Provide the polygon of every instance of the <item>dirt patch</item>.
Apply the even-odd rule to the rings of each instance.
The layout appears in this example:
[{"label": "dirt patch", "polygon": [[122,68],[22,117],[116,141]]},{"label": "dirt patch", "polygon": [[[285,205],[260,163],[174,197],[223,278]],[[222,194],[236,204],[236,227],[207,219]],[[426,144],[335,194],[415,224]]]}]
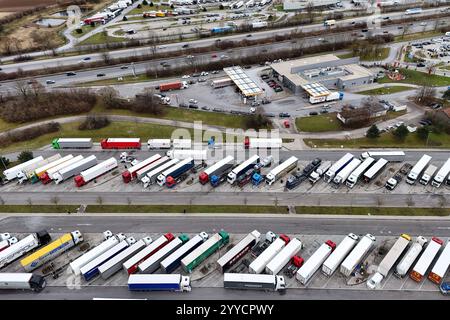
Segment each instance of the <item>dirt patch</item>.
[{"label": "dirt patch", "polygon": [[9,15],[15,12],[10,12],[12,11],[8,12],[0,12],[0,19]]},{"label": "dirt patch", "polygon": [[5,12],[3,11],[11,12],[20,11],[24,10],[43,5],[53,5],[58,3],[58,1],[54,0],[0,0],[0,11]]}]

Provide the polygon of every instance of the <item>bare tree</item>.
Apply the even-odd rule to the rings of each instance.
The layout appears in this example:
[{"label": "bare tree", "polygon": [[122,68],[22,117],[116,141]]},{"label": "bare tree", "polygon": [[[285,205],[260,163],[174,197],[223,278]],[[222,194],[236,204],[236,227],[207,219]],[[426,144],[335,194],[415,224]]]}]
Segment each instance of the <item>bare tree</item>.
[{"label": "bare tree", "polygon": [[105,64],[109,64],[111,62],[111,58],[108,52],[103,52],[102,54],[102,58]]},{"label": "bare tree", "polygon": [[16,92],[16,94],[24,100],[28,100],[30,93],[30,87],[25,80],[19,80],[14,83],[14,88]]},{"label": "bare tree", "polygon": [[159,38],[154,31],[149,31],[149,38],[148,42],[152,55],[155,55],[157,50],[157,47],[160,42],[160,40]]},{"label": "bare tree", "polygon": [[415,99],[416,102],[421,104],[425,104],[429,103],[433,101],[436,95],[436,89],[432,87],[424,86],[422,86],[417,92]]}]

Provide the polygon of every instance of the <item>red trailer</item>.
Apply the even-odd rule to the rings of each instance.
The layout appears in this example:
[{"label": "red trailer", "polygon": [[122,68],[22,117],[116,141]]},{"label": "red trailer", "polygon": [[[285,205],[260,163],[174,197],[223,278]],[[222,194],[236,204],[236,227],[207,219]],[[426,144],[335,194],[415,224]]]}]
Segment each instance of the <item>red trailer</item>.
[{"label": "red trailer", "polygon": [[103,150],[104,149],[141,149],[141,142],[140,138],[109,138],[105,139],[102,139],[100,143]]},{"label": "red trailer", "polygon": [[140,162],[134,166],[133,166],[122,173],[122,175],[124,183],[128,183],[136,178],[137,174],[138,171],[150,165],[161,158],[160,154],[156,154],[145,160]]},{"label": "red trailer", "polygon": [[159,85],[159,88],[160,92],[168,91],[173,90],[184,89],[188,87],[186,81],[179,81],[175,82],[165,83]]}]

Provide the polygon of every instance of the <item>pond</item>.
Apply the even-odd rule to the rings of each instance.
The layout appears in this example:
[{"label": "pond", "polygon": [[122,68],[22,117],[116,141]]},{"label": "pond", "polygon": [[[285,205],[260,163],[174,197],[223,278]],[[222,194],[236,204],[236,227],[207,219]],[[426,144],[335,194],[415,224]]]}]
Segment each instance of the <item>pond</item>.
[{"label": "pond", "polygon": [[67,21],[64,19],[56,19],[48,18],[45,18],[35,21],[36,24],[47,27],[50,26],[52,27],[59,26],[65,23]]}]

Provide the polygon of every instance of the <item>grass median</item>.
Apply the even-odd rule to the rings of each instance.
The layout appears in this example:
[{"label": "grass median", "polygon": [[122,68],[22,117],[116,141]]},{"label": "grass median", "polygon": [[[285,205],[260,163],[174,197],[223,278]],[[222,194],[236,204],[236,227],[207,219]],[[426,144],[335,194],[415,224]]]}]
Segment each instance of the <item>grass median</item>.
[{"label": "grass median", "polygon": [[394,216],[446,216],[450,215],[450,208],[438,208],[394,207],[324,207],[326,206],[318,207],[304,207],[300,206],[296,208],[296,214],[314,214],[321,215],[319,214],[336,215],[363,215],[380,216],[378,215],[387,216],[391,215]]},{"label": "grass median", "polygon": [[378,79],[377,83],[406,83],[413,84],[421,86],[430,86],[434,87],[445,86],[450,86],[450,77],[443,76],[431,74],[429,74],[422,72],[403,68],[398,71],[405,76],[404,80],[395,81],[390,79],[387,77],[381,78],[383,79]]},{"label": "grass median", "polygon": [[405,91],[414,90],[416,89],[414,87],[402,86],[389,86],[391,87],[386,87],[368,90],[364,91],[356,92],[357,94],[370,95],[384,95],[396,93]]}]

